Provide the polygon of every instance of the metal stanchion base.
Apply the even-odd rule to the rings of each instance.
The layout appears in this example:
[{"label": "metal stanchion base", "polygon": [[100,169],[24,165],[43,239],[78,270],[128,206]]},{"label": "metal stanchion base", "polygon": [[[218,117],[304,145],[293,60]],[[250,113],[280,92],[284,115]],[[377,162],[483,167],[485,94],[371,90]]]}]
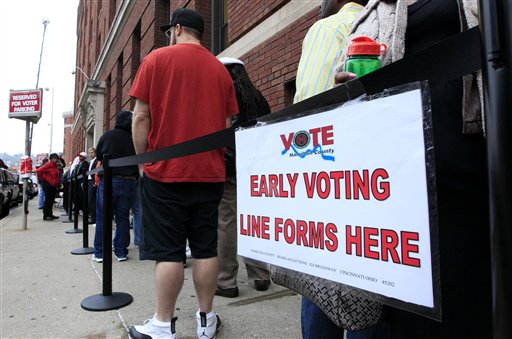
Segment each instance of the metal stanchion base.
[{"label": "metal stanchion base", "polygon": [[115,292],[111,294],[113,295],[106,296],[102,294],[93,295],[86,298],[82,300],[81,305],[82,308],[88,311],[107,311],[121,308],[126,306],[132,303],[133,298],[130,294],[119,292]]},{"label": "metal stanchion base", "polygon": [[65,233],[70,234],[83,233],[83,230],[81,229],[73,229],[75,228],[65,231]]},{"label": "metal stanchion base", "polygon": [[71,251],[71,254],[78,255],[83,255],[92,254],[93,252],[93,248],[87,247],[81,247],[83,248],[78,248]]}]

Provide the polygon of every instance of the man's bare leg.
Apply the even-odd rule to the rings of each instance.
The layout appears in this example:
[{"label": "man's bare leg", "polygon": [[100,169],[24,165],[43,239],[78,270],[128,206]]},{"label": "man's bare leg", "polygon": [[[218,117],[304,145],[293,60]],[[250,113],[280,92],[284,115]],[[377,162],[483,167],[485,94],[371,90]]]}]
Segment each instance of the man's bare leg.
[{"label": "man's bare leg", "polygon": [[157,304],[157,309],[156,318],[161,321],[168,322],[173,318],[177,298],[182,287],[184,279],[184,269],[183,262],[157,262],[155,265],[155,269],[154,273]]},{"label": "man's bare leg", "polygon": [[203,259],[194,259],[193,268],[193,279],[196,292],[198,298],[199,308],[201,312],[209,313],[212,309],[213,300],[216,288],[217,288],[218,266],[218,257]]}]

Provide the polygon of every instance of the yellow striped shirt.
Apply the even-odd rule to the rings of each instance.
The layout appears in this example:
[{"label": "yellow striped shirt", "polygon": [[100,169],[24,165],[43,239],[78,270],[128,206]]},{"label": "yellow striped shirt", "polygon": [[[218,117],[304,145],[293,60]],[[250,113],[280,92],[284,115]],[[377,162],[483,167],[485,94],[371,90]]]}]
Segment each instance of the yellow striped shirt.
[{"label": "yellow striped shirt", "polygon": [[296,93],[294,99],[294,104],[331,88],[334,84],[334,75],[336,66],[349,34],[352,23],[359,15],[363,7],[355,3],[347,3],[338,13],[317,21],[309,30],[303,42],[302,52],[297,72],[296,81]]}]

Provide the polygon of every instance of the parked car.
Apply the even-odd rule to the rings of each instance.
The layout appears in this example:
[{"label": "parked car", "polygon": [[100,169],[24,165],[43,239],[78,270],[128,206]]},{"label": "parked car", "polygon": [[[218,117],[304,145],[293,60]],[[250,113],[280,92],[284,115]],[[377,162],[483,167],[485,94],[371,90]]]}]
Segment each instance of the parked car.
[{"label": "parked car", "polygon": [[15,173],[11,172],[11,173],[13,177],[14,186],[13,201],[12,203],[16,205],[17,204],[22,202],[23,200],[23,190],[21,185],[21,188],[19,183],[20,181],[20,175],[17,173]]},{"label": "parked car", "polygon": [[[28,178],[27,193],[28,200],[33,198],[38,195],[38,190],[37,185],[33,182],[31,178]],[[23,202],[23,179],[19,178],[18,184],[20,192],[19,198],[19,202]]]},{"label": "parked car", "polygon": [[[15,184],[13,174],[6,169],[0,168],[0,179],[1,205],[0,218],[6,217],[9,213],[10,209],[13,199],[14,194],[18,194],[19,187]],[[17,205],[17,195],[15,198]]]}]

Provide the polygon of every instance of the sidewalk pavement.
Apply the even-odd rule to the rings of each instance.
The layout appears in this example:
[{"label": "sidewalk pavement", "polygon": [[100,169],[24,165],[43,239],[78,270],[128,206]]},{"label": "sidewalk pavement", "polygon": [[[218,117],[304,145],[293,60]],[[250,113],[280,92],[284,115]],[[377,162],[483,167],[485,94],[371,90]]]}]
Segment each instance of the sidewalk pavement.
[{"label": "sidewalk pavement", "polygon": [[[42,211],[37,209],[36,200],[30,200],[27,229],[22,231],[22,206],[12,208],[9,216],[0,220],[0,254],[1,300],[0,338],[128,338],[128,330],[131,325],[140,324],[154,315],[155,299],[153,275],[154,262],[138,260],[138,249],[131,244],[128,261],[118,263],[114,257],[112,268],[112,291],[128,293],[135,299],[131,304],[118,310],[101,312],[86,311],[79,306],[84,298],[102,293],[102,264],[93,262],[90,255],[72,255],[69,251],[82,247],[83,234],[65,234],[66,230],[73,228],[73,224],[62,223],[67,217],[62,216],[54,221],[42,221]],[[216,338],[300,338],[300,295],[273,283],[266,292],[256,291],[248,282],[245,267],[241,264],[238,277],[240,296],[232,299],[215,296],[214,309],[221,317],[224,326]],[[196,319],[197,303],[192,281],[193,258],[185,270],[185,282],[177,303],[175,315],[179,318],[176,326],[178,337],[182,339],[196,338]],[[94,228],[89,228],[89,247],[94,241]],[[55,216],[63,213],[54,207]],[[80,220],[79,229],[83,228]]]}]

